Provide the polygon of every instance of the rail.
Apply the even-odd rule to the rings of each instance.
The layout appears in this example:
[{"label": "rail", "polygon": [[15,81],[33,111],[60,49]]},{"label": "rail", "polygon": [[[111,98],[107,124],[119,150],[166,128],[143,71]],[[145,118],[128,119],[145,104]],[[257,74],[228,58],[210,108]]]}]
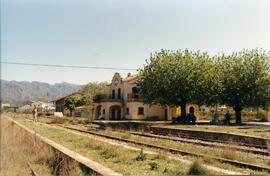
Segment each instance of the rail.
[{"label": "rail", "polygon": [[132,140],[125,139],[118,137],[105,134],[97,133],[98,132],[88,131],[71,127],[63,127],[65,128],[76,131],[80,132],[87,133],[98,136],[103,137],[110,139],[117,140],[123,142],[130,143],[134,144],[148,147],[165,151],[176,154],[184,155],[188,156],[192,156],[206,158],[204,157],[214,159],[221,162],[230,164],[236,166],[246,168],[253,170],[262,171],[266,171],[270,173],[270,168],[268,167],[256,165],[244,162],[237,161],[228,159],[215,157],[207,155],[190,152],[185,151],[177,149],[164,147],[146,143]]}]

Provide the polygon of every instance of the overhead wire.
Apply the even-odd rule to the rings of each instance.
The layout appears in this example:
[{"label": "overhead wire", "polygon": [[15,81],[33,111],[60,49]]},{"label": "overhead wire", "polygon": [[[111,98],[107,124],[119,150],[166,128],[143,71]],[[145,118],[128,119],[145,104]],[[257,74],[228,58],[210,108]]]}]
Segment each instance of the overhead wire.
[{"label": "overhead wire", "polygon": [[68,65],[52,64],[45,64],[37,63],[21,62],[12,62],[6,61],[2,61],[0,62],[1,64],[18,65],[35,66],[47,67],[51,67],[66,68],[76,68],[87,69],[91,69],[108,70],[134,70],[132,71],[136,70],[136,71],[139,69],[131,68],[114,67],[106,67],[90,66],[74,65]]}]

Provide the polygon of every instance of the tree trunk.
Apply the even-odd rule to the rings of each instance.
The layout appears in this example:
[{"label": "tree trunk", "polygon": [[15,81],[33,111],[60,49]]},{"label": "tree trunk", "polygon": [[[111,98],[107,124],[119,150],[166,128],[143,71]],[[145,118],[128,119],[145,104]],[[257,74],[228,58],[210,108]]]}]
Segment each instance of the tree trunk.
[{"label": "tree trunk", "polygon": [[181,103],[181,117],[185,117],[186,115],[186,103],[187,102],[183,101]]},{"label": "tree trunk", "polygon": [[73,110],[70,110],[70,117],[72,117],[72,114]]},{"label": "tree trunk", "polygon": [[240,107],[236,107],[234,108],[236,117],[236,123],[237,125],[241,125],[242,123],[241,114],[242,108]]}]

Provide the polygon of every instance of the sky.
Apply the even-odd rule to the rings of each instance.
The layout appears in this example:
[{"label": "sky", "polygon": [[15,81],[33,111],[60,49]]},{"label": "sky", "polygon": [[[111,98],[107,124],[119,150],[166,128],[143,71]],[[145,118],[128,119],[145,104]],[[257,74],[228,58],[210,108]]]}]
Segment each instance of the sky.
[{"label": "sky", "polygon": [[[238,51],[244,48],[249,49],[258,47],[270,51],[270,0],[127,0],[1,0],[1,60],[11,62],[23,62],[45,64],[58,64],[103,67],[142,68],[151,53],[165,49],[175,50],[189,48],[187,49],[205,51],[212,55],[222,52]],[[38,81],[50,83],[68,82],[78,84],[84,84],[95,81],[111,81],[113,75],[116,71],[125,77],[128,72],[135,73],[137,71],[113,70],[106,70],[63,68],[11,65],[1,64],[1,79],[23,81]]]}]

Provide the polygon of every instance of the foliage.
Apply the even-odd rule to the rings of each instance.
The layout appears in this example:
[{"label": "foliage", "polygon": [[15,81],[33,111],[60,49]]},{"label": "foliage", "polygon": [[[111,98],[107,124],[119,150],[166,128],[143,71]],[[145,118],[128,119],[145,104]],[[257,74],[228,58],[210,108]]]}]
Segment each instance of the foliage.
[{"label": "foliage", "polygon": [[137,161],[144,161],[146,159],[146,155],[143,151],[143,150],[142,148],[139,154],[136,158]]},{"label": "foliage", "polygon": [[186,116],[185,108],[187,103],[194,103],[203,104],[201,103],[215,104],[218,100],[218,90],[220,87],[218,80],[216,64],[207,54],[199,51],[193,52],[187,50],[180,50],[174,51],[162,50],[150,56],[150,60],[139,73],[139,79],[137,83],[140,89],[140,92],[145,99],[146,103],[152,104],[173,105],[181,106],[181,115]]},{"label": "foliage", "polygon": [[85,97],[75,96],[69,96],[71,97],[67,97],[64,102],[64,106],[68,109],[70,110],[70,115],[72,115],[72,112],[76,107],[84,105],[86,101],[86,98]]},{"label": "foliage", "polygon": [[191,166],[189,170],[187,175],[208,175],[209,173],[207,171],[202,165],[200,161],[196,160]]},{"label": "foliage", "polygon": [[93,99],[93,101],[99,101],[107,97],[107,95],[103,93],[99,93],[95,95]]},{"label": "foliage", "polygon": [[158,164],[155,162],[151,162],[149,163],[150,169],[151,170],[157,170],[158,168]]},{"label": "foliage", "polygon": [[96,82],[92,82],[94,83],[89,83],[83,86],[82,86],[81,90],[85,95],[86,101],[87,99],[86,104],[89,105],[93,103],[93,99],[96,98],[101,98],[104,94],[105,96],[106,90],[106,88],[108,84],[107,82],[102,82],[100,83]]},{"label": "foliage", "polygon": [[244,107],[260,107],[264,108],[270,105],[270,54],[261,49],[245,50],[227,55],[224,54],[212,57],[209,57],[207,53],[203,53],[199,51],[195,52],[187,50],[180,50],[174,51],[162,50],[151,55],[149,63],[148,60],[141,71],[140,69],[138,84],[140,92],[145,99],[145,102],[149,104],[156,104],[181,106],[181,117],[186,115],[185,108],[187,103],[193,103],[211,105],[225,104],[231,107],[235,110],[236,118],[236,123],[241,124],[241,112]]},{"label": "foliage", "polygon": [[240,124],[241,122],[241,112],[244,107],[264,107],[269,106],[270,100],[270,72],[269,61],[270,55],[264,51],[257,49],[251,50],[245,50],[238,52],[236,52],[226,56],[224,55],[220,56],[220,62],[222,70],[222,76],[221,80],[223,89],[222,90],[221,97],[222,101],[220,102],[231,106],[235,110],[237,123]]}]

